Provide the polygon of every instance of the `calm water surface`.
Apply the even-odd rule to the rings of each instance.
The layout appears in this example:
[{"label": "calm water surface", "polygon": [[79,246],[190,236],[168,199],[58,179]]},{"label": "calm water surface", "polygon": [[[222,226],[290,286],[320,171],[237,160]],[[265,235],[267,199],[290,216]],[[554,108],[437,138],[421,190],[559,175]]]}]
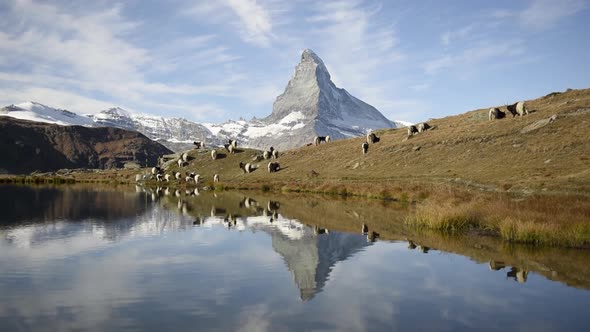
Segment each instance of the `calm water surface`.
[{"label": "calm water surface", "polygon": [[[541,249],[511,246],[491,238],[470,239],[446,238],[431,234],[415,234],[403,227],[404,208],[379,202],[355,200],[340,201],[320,196],[284,196],[231,192],[216,193],[156,190],[77,187],[56,188],[0,186],[0,331],[112,331],[116,330],[175,331],[215,330],[232,331],[451,331],[470,330],[587,331],[590,324],[590,252],[581,250]],[[360,233],[362,223],[368,223],[372,237]]]}]

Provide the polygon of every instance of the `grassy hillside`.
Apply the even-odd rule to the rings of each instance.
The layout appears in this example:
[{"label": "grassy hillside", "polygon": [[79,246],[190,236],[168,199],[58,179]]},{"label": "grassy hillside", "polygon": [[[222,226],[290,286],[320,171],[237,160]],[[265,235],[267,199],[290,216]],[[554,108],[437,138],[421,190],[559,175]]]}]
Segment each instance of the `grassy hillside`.
[{"label": "grassy hillside", "polygon": [[[448,183],[471,184],[484,189],[503,191],[547,191],[589,193],[590,186],[590,89],[551,94],[535,100],[527,101],[528,108],[535,111],[527,116],[488,121],[488,107],[462,114],[428,121],[435,129],[417,135],[406,140],[406,128],[376,132],[381,138],[381,142],[371,145],[367,156],[361,153],[361,143],[365,141],[363,137],[337,141],[319,146],[308,146],[282,152],[278,160],[283,168],[280,172],[269,174],[265,168],[268,161],[256,162],[261,168],[250,174],[244,174],[238,167],[239,161],[252,162],[251,157],[259,152],[243,148],[233,156],[223,151],[219,160],[212,160],[208,151],[191,151],[192,161],[180,171],[195,171],[206,179],[211,179],[214,173],[220,174],[223,183],[233,186],[262,184],[322,191],[332,186],[349,188],[344,190],[374,191],[379,192],[395,184],[410,183]],[[526,132],[522,129],[533,127],[538,121],[547,119],[556,114],[556,120],[543,127]],[[169,171],[177,171],[178,167],[172,166]]]}]

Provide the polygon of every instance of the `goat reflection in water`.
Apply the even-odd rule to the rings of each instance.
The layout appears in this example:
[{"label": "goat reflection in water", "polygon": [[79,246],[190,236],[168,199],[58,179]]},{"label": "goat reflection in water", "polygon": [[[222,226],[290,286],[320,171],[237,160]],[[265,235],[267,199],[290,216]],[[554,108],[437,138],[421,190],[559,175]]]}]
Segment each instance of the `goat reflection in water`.
[{"label": "goat reflection in water", "polygon": [[[528,270],[521,268],[512,266],[506,274],[506,278],[512,278],[519,283],[526,283],[528,276]],[[507,266],[502,262],[498,261],[490,260],[489,265],[490,270],[494,271],[498,271],[505,268]]]}]

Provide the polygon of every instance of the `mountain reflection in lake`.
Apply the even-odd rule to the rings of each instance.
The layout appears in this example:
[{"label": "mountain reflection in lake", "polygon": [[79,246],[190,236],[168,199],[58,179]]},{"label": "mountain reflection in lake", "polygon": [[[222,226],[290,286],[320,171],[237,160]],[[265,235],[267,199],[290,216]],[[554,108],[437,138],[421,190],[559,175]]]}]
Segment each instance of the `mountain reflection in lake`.
[{"label": "mountain reflection in lake", "polygon": [[[367,330],[427,330],[450,331],[478,329],[497,330],[507,329],[557,331],[586,330],[590,320],[586,312],[590,299],[590,256],[589,251],[523,247],[506,244],[492,238],[463,238],[414,233],[403,226],[406,208],[376,201],[338,200],[321,196],[291,196],[229,192],[220,193],[157,189],[122,190],[81,187],[56,188],[0,186],[0,321],[0,331],[59,330],[223,330],[227,331],[326,330],[350,331]],[[362,224],[368,224],[370,234],[361,234]]]}]

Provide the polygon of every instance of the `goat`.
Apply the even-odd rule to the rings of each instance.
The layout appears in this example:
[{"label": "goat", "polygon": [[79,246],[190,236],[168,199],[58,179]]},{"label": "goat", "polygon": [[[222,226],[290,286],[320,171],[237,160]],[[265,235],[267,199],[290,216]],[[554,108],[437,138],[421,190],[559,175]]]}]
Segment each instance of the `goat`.
[{"label": "goat", "polygon": [[180,181],[182,177],[182,174],[180,172],[176,172],[174,175],[177,180]]},{"label": "goat", "polygon": [[220,177],[219,174],[214,174],[214,178],[213,179],[214,183],[216,183],[220,181]]},{"label": "goat", "polygon": [[407,136],[408,138],[418,133],[418,130],[416,126],[414,125],[410,125],[412,126],[408,126],[408,132]]},{"label": "goat", "polygon": [[195,174],[194,176],[194,180],[195,184],[199,184],[200,180],[200,176],[199,174]]},{"label": "goat", "polygon": [[424,122],[422,123],[420,123],[416,126],[419,133],[423,132],[432,128],[428,123]]},{"label": "goat", "polygon": [[178,167],[182,167],[184,164],[182,157],[181,159],[178,159],[177,161]]},{"label": "goat", "polygon": [[499,108],[490,108],[489,113],[489,120],[500,119],[505,117],[506,115],[506,113],[501,111]]},{"label": "goat", "polygon": [[369,144],[367,142],[363,142],[365,143],[361,143],[363,144],[361,145],[363,154],[367,154],[369,148]]},{"label": "goat", "polygon": [[278,159],[279,155],[279,154],[278,150],[273,150],[271,154],[271,157],[275,159]]},{"label": "goat", "polygon": [[380,138],[375,135],[374,133],[369,133],[371,134],[367,134],[367,143],[376,143],[380,141]]},{"label": "goat", "polygon": [[276,172],[280,170],[280,166],[278,162],[269,162],[268,165],[268,171],[269,173]]},{"label": "goat", "polygon": [[245,164],[241,162],[240,161],[239,166],[243,171],[245,173],[251,173],[256,167],[253,165],[249,163],[247,163]]},{"label": "goat", "polygon": [[163,180],[163,175],[159,173],[157,174],[156,175],[156,181],[158,182],[162,182]]},{"label": "goat", "polygon": [[228,152],[231,154],[235,153],[235,149],[234,145],[231,145],[231,143],[228,147]]},{"label": "goat", "polygon": [[204,142],[198,141],[194,141],[193,144],[194,144],[196,149],[200,149],[205,147]]},{"label": "goat", "polygon": [[182,154],[181,157],[182,161],[186,163],[187,161],[188,163],[189,157],[188,152],[187,154],[186,152]]},{"label": "goat", "polygon": [[164,178],[166,182],[170,182],[171,175],[170,174],[166,174],[165,173]]},{"label": "goat", "polygon": [[331,141],[331,140],[330,136],[316,136],[314,139],[314,145],[316,145],[316,146],[321,144],[321,142],[323,142],[327,143]]},{"label": "goat", "polygon": [[522,116],[526,115],[529,113],[524,102],[525,101],[520,101],[516,103],[511,105],[507,105],[506,107],[507,109],[512,115],[514,117],[517,115]]},{"label": "goat", "polygon": [[157,166],[156,167],[152,167],[151,172],[154,175],[160,174],[161,170],[161,168]]},{"label": "goat", "polygon": [[237,148],[237,140],[229,139],[228,143],[230,143],[228,144],[234,148],[234,149]]},{"label": "goat", "polygon": [[218,159],[217,158],[217,152],[216,150],[212,150],[211,153],[211,158],[214,160]]}]

